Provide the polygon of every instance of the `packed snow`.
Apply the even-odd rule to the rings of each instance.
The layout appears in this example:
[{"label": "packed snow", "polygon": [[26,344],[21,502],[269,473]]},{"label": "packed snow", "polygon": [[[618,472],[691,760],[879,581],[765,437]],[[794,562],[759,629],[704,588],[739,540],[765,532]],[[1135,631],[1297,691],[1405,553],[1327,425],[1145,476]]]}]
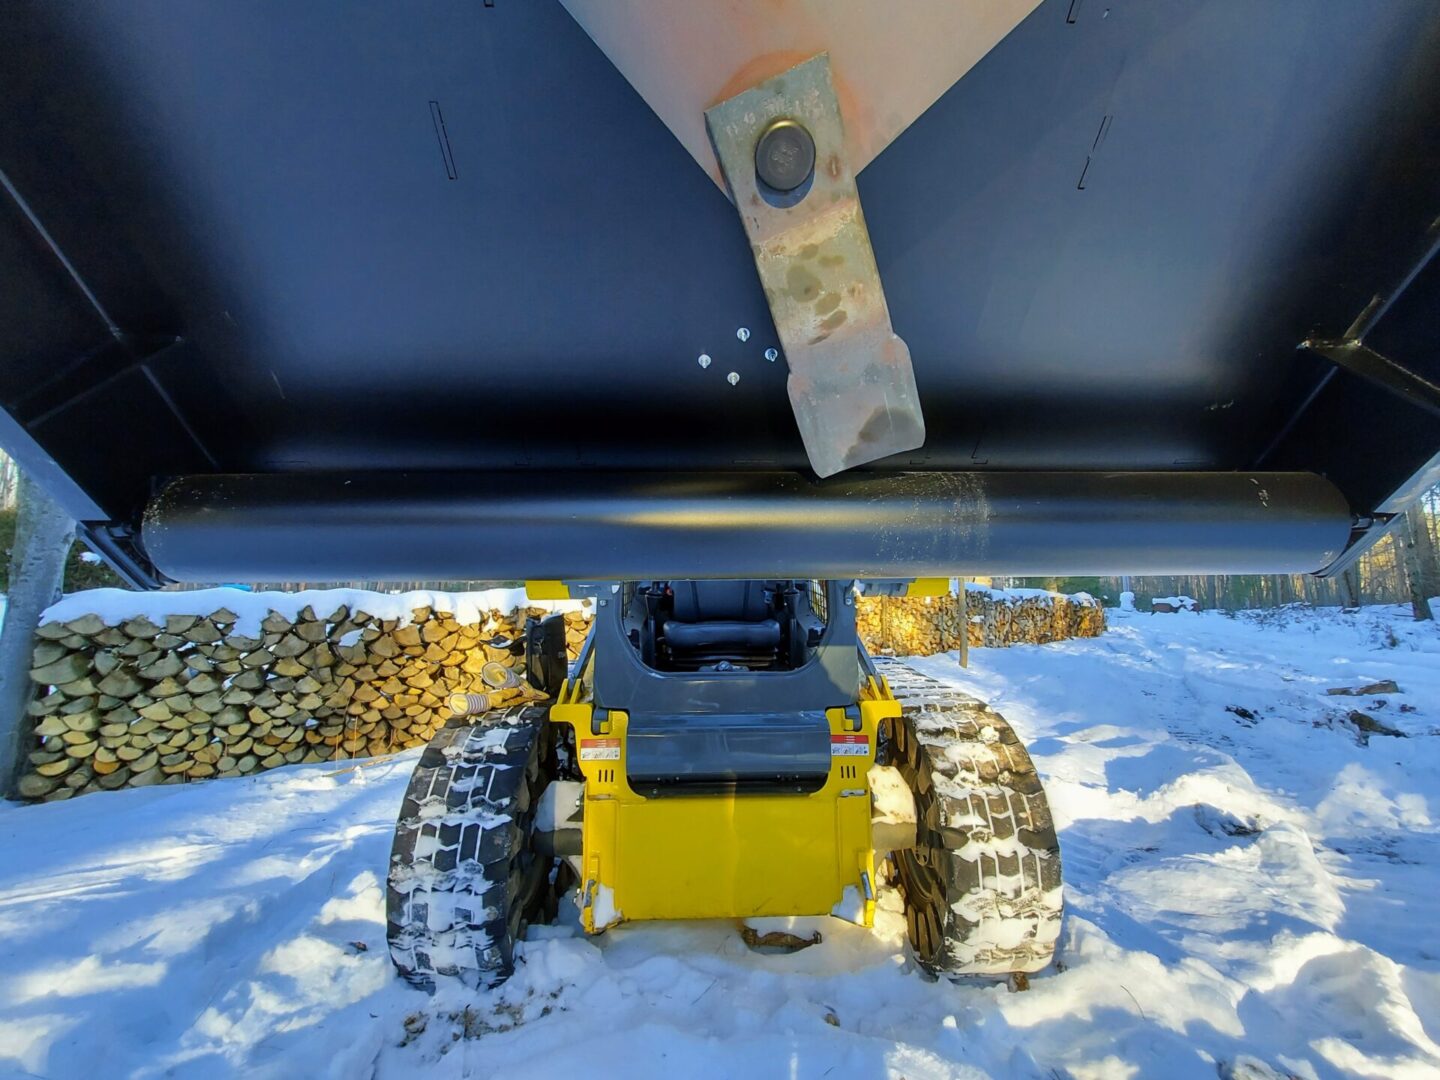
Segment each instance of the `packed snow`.
[{"label": "packed snow", "polygon": [[[960,671],[953,653],[913,663],[994,704],[1032,748],[1059,824],[1069,904],[1057,964],[1018,993],[997,982],[930,982],[906,958],[897,896],[885,890],[875,932],[829,918],[809,919],[824,940],[795,954],[750,951],[731,922],[631,925],[585,939],[570,908],[524,943],[518,974],[498,991],[421,993],[395,979],[386,953],[383,883],[393,821],[417,750],[379,761],[290,767],[252,777],[93,795],[66,802],[0,810],[0,1075],[51,1077],[574,1077],[807,1077],[1242,1078],[1440,1075],[1440,632],[1392,607],[1351,614],[1295,609],[1230,618],[1216,611],[1176,620],[1119,612],[1101,639],[971,651],[971,669]],[[1336,696],[1389,679],[1399,692]]]}]

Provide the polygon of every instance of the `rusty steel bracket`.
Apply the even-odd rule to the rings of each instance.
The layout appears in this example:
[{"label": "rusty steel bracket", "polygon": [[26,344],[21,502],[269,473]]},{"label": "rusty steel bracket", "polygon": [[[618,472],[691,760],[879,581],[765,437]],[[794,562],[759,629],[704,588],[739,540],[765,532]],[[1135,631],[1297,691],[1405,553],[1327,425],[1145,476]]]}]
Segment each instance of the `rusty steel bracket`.
[{"label": "rusty steel bracket", "polygon": [[[844,151],[842,120],[826,54],[822,53],[705,111],[711,141],[746,232],[789,367],[788,393],[812,468],[823,477],[924,444],[925,428],[907,345],[894,333],[854,179]],[[799,124],[814,142],[814,167],[811,176],[787,192],[773,188],[757,175],[756,151],[762,137],[782,120]],[[777,139],[779,154],[792,155],[794,142]]]}]

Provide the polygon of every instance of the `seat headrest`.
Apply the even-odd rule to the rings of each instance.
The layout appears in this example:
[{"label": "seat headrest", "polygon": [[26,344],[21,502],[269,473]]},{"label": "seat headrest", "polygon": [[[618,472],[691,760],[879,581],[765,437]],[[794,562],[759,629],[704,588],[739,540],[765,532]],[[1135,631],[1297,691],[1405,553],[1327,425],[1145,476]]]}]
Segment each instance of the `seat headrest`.
[{"label": "seat headrest", "polygon": [[672,581],[671,585],[674,595],[674,614],[677,619],[687,622],[700,622],[713,620],[758,621],[769,617],[770,613],[765,597],[764,583],[760,581]]}]

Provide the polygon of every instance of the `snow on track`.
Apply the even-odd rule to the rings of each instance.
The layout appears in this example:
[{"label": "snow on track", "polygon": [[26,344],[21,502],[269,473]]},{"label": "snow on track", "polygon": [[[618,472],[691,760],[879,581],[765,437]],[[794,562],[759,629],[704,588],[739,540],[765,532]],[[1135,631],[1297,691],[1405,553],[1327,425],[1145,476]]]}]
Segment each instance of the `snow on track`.
[{"label": "snow on track", "polygon": [[[1273,1077],[1440,1076],[1440,634],[1387,608],[1357,614],[1286,612],[1264,616],[1115,614],[1102,639],[974,652],[968,673],[943,655],[914,663],[996,706],[1032,749],[1059,825],[1069,904],[1057,968],[1033,977],[1025,994],[991,983],[930,983],[905,959],[896,897],[885,892],[877,932],[818,918],[824,943],[790,956],[751,953],[729,922],[643,924],[585,940],[573,920],[532,933],[514,980],[494,992],[422,995],[393,976],[384,944],[383,879],[395,814],[418,750],[374,763],[295,766],[241,779],[100,794],[51,805],[0,807],[0,1077],[411,1077],[415,1076],[842,1077]],[[1361,698],[1326,696],[1325,689],[1395,679],[1402,693]],[[1359,709],[1408,737],[1363,733],[1346,718]]]}]

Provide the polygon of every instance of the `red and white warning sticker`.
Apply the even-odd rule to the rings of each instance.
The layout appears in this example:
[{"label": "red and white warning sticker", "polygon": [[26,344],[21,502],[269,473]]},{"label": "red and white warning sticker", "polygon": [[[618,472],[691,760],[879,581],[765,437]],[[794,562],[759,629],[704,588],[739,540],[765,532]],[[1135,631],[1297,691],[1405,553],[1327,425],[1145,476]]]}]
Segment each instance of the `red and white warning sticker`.
[{"label": "red and white warning sticker", "polygon": [[581,761],[618,761],[620,757],[620,738],[610,738],[584,739],[580,741],[579,757]]},{"label": "red and white warning sticker", "polygon": [[869,736],[864,734],[831,734],[831,750],[832,756],[869,756]]}]

